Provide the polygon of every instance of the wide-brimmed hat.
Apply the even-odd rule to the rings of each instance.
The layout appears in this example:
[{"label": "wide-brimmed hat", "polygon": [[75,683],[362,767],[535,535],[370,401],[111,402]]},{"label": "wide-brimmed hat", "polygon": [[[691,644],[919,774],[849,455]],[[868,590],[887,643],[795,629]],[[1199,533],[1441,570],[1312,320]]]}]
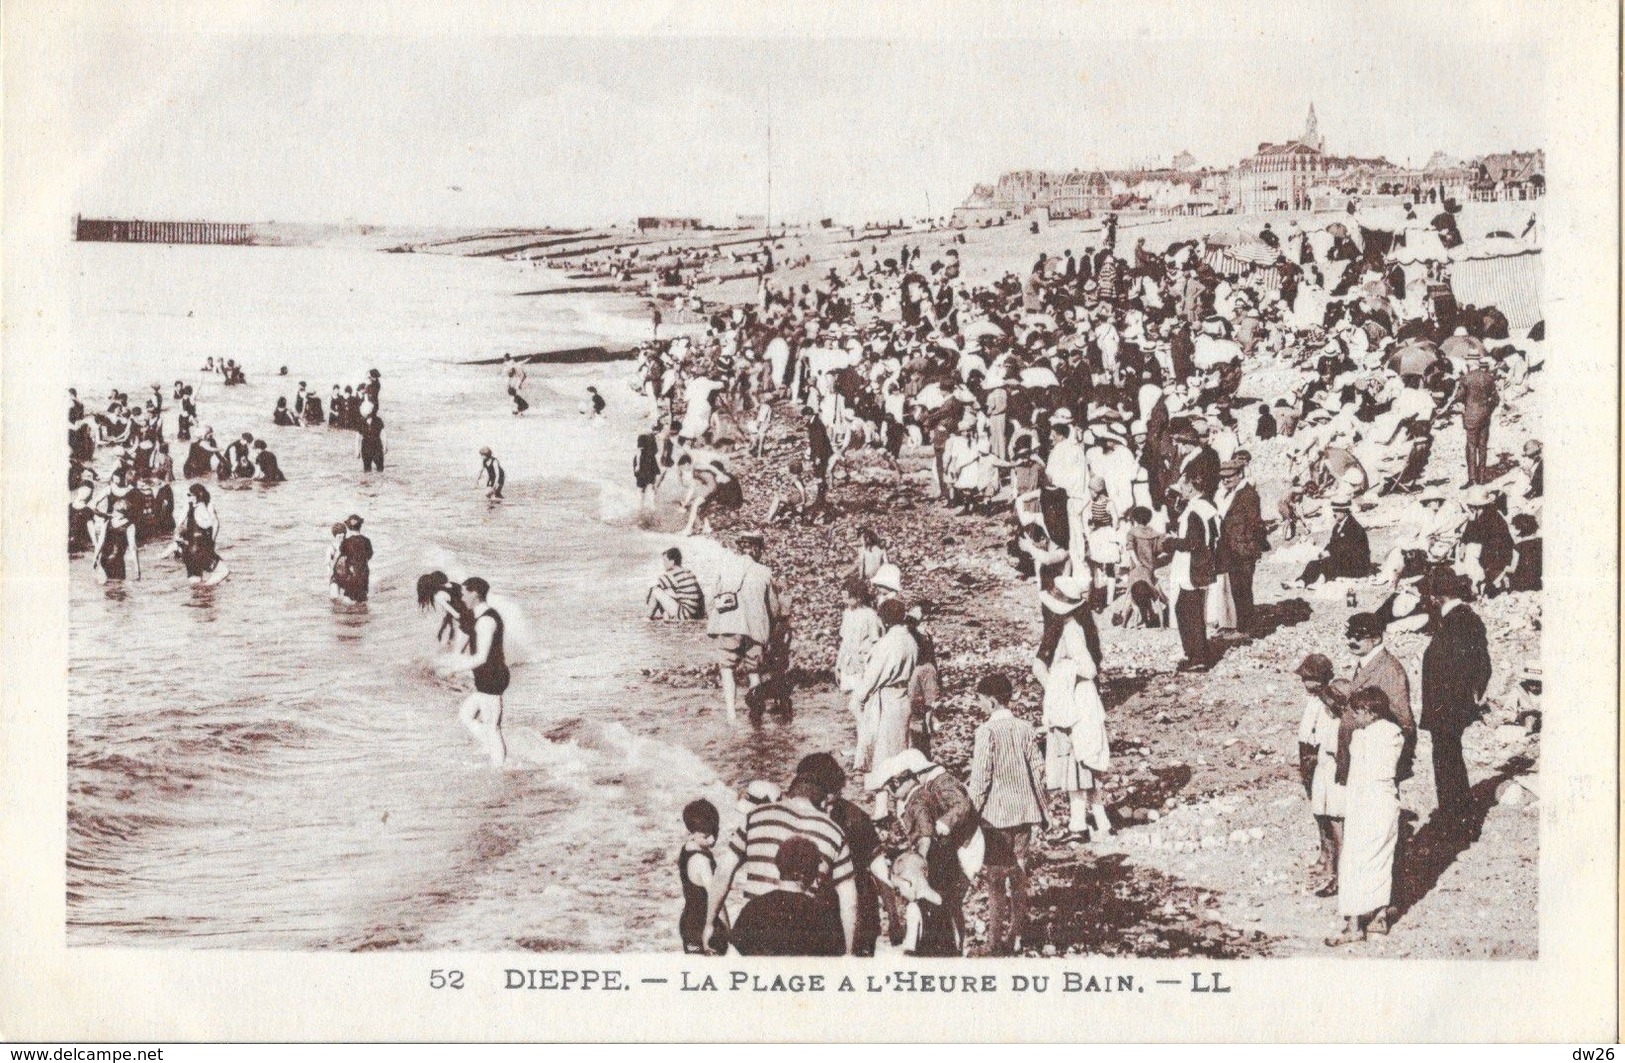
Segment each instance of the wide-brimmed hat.
[{"label": "wide-brimmed hat", "polygon": [[1085,581],[1075,576],[1060,576],[1055,579],[1049,590],[1042,592],[1040,597],[1043,607],[1053,612],[1061,614],[1069,613],[1080,607],[1089,597],[1089,586]]},{"label": "wide-brimmed hat", "polygon": [[1419,503],[1425,505],[1436,503],[1442,504],[1446,500],[1444,494],[1436,488],[1431,488],[1424,491],[1419,497]]},{"label": "wide-brimmed hat", "polygon": [[1066,425],[1072,425],[1074,422],[1074,417],[1072,412],[1069,408],[1063,407],[1054,411],[1050,417],[1050,423],[1052,427]]},{"label": "wide-brimmed hat", "polygon": [[1247,462],[1234,457],[1221,461],[1220,468],[1221,475],[1226,475],[1239,474],[1245,471],[1247,467]]},{"label": "wide-brimmed hat", "polygon": [[917,776],[924,773],[933,766],[926,756],[917,749],[910,747],[885,760],[865,777],[865,788],[870,791],[878,790],[893,780],[906,776]]},{"label": "wide-brimmed hat", "polygon": [[1470,488],[1464,493],[1463,501],[1467,506],[1480,507],[1491,505],[1495,496],[1488,486],[1480,484]]},{"label": "wide-brimmed hat", "polygon": [[901,576],[900,569],[894,564],[888,563],[880,566],[871,579],[871,583],[874,587],[897,593],[901,593]]}]

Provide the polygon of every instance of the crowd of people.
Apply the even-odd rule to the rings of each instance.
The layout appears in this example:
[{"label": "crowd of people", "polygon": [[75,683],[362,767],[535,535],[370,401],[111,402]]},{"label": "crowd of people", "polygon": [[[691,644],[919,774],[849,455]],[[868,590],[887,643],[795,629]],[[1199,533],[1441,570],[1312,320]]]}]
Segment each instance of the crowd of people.
[{"label": "crowd of people", "polygon": [[[116,585],[142,578],[141,544],[166,539],[163,556],[178,558],[190,583],[212,587],[231,573],[221,554],[224,522],[206,480],[228,487],[278,484],[286,479],[268,441],[246,431],[221,447],[211,426],[199,424],[195,386],[176,380],[167,403],[161,386],[153,384],[148,397],[132,400],[127,392],[112,390],[104,411],[90,411],[75,389],[69,391],[69,478],[68,547],[70,556],[89,556],[98,581]],[[439,638],[451,650],[438,665],[443,674],[469,673],[475,689],[460,709],[460,718],[494,766],[507,759],[501,728],[503,694],[508,684],[502,617],[486,600],[490,585],[476,576],[457,584],[435,572],[418,581],[419,604],[443,617]],[[301,381],[292,399],[279,397],[271,413],[274,428],[325,427],[355,432],[364,472],[382,469],[385,452],[380,414],[381,374],[374,368],[360,385],[333,388],[327,402]],[[352,514],[332,525],[327,574],[328,595],[340,608],[364,607],[370,598],[374,549],[360,514]],[[477,483],[491,502],[502,500],[507,472],[488,446],[480,449]],[[220,374],[223,387],[247,382],[236,360],[209,358],[201,371]],[[177,471],[169,454],[167,431],[172,422],[175,438],[189,445],[182,467]],[[186,481],[183,507],[177,512],[175,482]]]},{"label": "crowd of people", "polygon": [[[1274,605],[1259,602],[1256,572],[1271,549],[1307,555],[1300,574],[1282,585],[1334,608],[1376,588],[1379,604],[1348,618],[1354,673],[1338,680],[1326,655],[1311,655],[1298,670],[1310,695],[1299,732],[1305,787],[1324,843],[1317,892],[1335,897],[1344,923],[1327,941],[1337,945],[1390,931],[1402,783],[1422,732],[1429,736],[1436,801],[1431,833],[1470,845],[1474,825],[1461,735],[1480,718],[1491,675],[1516,662],[1492,661],[1477,599],[1540,590],[1541,445],[1530,437],[1517,460],[1491,451],[1492,426],[1527,412],[1537,346],[1513,336],[1497,308],[1458,305],[1439,266],[1396,261],[1400,235],[1360,227],[1353,216],[1323,229],[1260,233],[1275,261],[1239,267],[1197,240],[1121,251],[1114,225],[1100,248],[1039,255],[1029,271],[975,286],[962,279],[957,236],[938,252],[855,248],[820,281],[778,287],[764,274],[752,304],[715,309],[704,336],[644,345],[637,374],[652,420],[638,441],[633,478],[649,506],[672,469],[683,480],[688,533],[744,527],[704,593],[675,548],[649,598],[653,618],[704,621],[715,646],[724,713],[734,721],[741,689],[753,720],[785,696],[793,606],[771,567],[771,527],[833,520],[841,480],[862,465],[903,478],[902,455],[919,454],[942,506],[1009,522],[1009,556],[1035,588],[1041,626],[1031,669],[1043,693],[1035,727],[1012,713],[1009,675],[969,676],[988,713],[964,779],[929,758],[937,663],[902,573],[871,535],[847,576],[837,646],[823,646],[854,721],[850,748],[804,758],[783,794],[751,808],[722,849],[715,808],[691,808],[683,870],[685,949],[873,954],[877,941],[921,955],[959,955],[968,945],[961,904],[981,872],[995,918],[986,947],[997,953],[1022,949],[1027,855],[1036,829],[1053,845],[1109,837],[1110,711],[1103,698],[1102,626],[1176,628],[1180,672],[1205,673],[1224,652],[1270,639]],[[792,486],[772,499],[745,500],[737,462],[762,455],[771,425],[802,449],[777,470]],[[1404,664],[1382,648],[1389,631],[1427,634],[1416,705]],[[1436,441],[1460,432],[1465,462],[1450,470],[1435,455]],[[861,810],[843,795],[848,777],[862,780],[875,799]],[[1380,517],[1391,546],[1374,557],[1367,523]],[[726,935],[728,896],[744,900]]]},{"label": "crowd of people", "polygon": [[[706,624],[728,722],[790,711],[796,602],[772,568],[773,529],[837,521],[842,481],[872,475],[905,482],[904,458],[919,459],[941,507],[1006,525],[1008,558],[1034,591],[1031,672],[1042,698],[1027,706],[1006,670],[959,677],[985,714],[961,772],[932,757],[941,684],[931,610],[874,529],[863,529],[850,568],[828,574],[845,599],[835,644],[811,648],[827,658],[851,720],[851,743],[802,757],[782,789],[769,779],[750,782],[725,842],[721,812],[703,799],[684,810],[682,946],[690,952],[960,956],[971,946],[964,905],[979,883],[988,896],[987,951],[1006,955],[1027,948],[1028,865],[1036,844],[1082,847],[1110,838],[1113,756],[1103,628],[1176,629],[1180,673],[1206,673],[1225,652],[1272,638],[1271,604],[1258,601],[1257,572],[1269,551],[1289,546],[1307,558],[1283,589],[1347,604],[1348,678],[1320,653],[1298,665],[1306,696],[1298,735],[1303,784],[1322,844],[1317,893],[1337,899],[1336,945],[1390,932],[1402,818],[1399,792],[1425,733],[1433,767],[1432,831],[1470,845],[1475,828],[1462,735],[1480,719],[1491,679],[1514,663],[1493,660],[1477,600],[1540,591],[1541,446],[1530,437],[1514,461],[1491,451],[1495,426],[1527,409],[1536,363],[1495,307],[1457,306],[1437,267],[1400,265],[1393,235],[1345,225],[1271,233],[1276,260],[1239,269],[1197,240],[1121,252],[1112,223],[1100,248],[1039,255],[1027,272],[973,285],[963,277],[957,234],[938,250],[855,246],[819,280],[777,285],[766,268],[750,304],[710,308],[705,333],[643,344],[636,368],[650,423],[637,437],[631,470],[646,511],[656,508],[669,478],[679,482],[685,534],[733,534],[733,546],[702,582],[672,547],[646,600],[651,619]],[[115,389],[94,413],[70,390],[69,548],[107,582],[141,578],[140,543],[163,538],[195,583],[223,580],[222,518],[204,481],[278,483],[285,478],[269,442],[245,431],[223,446],[200,420],[192,386],[135,398]],[[504,763],[505,626],[483,578],[419,580],[418,604],[439,616],[444,672],[473,676],[459,717],[494,766]],[[364,473],[385,467],[377,370],[358,386],[333,387],[325,403],[303,383],[272,410],[273,426],[354,430]],[[329,594],[343,605],[368,601],[373,547],[355,514],[333,525]],[[1384,642],[1395,631],[1428,636],[1417,685]],[[746,498],[747,462],[782,461],[773,497]],[[501,499],[507,472],[485,447],[476,481],[492,502]],[[1522,719],[1538,723],[1539,669],[1518,668]],[[502,370],[515,415],[527,409],[525,368],[509,358]],[[1434,444],[1460,426],[1463,468],[1443,468]],[[187,453],[177,476],[165,434],[169,413]],[[1374,554],[1367,522],[1382,515],[1389,548]],[[210,360],[227,387],[245,382],[240,365]],[[601,420],[606,402],[592,391],[582,413]],[[1376,589],[1377,608],[1355,611],[1359,593]],[[178,515],[173,481],[190,480]]]},{"label": "crowd of people", "polygon": [[[288,479],[269,440],[246,430],[222,444],[213,427],[199,422],[196,387],[176,379],[167,401],[161,384],[150,384],[150,395],[132,400],[127,392],[113,388],[103,409],[91,410],[73,388],[69,390],[69,476],[68,547],[70,556],[89,555],[98,581],[114,583],[141,579],[141,544],[169,538],[163,554],[180,559],[191,583],[216,585],[230,573],[219,555],[221,520],[205,479],[227,487],[280,484]],[[364,470],[383,469],[382,423],[377,414],[382,377],[374,368],[363,385],[342,388],[335,384],[324,415],[323,401],[301,381],[292,401],[279,397],[270,417],[274,428],[321,426],[356,432]],[[222,386],[244,386],[247,377],[235,359],[208,357],[199,372],[219,375]],[[366,600],[365,580],[333,570],[331,584],[345,590],[333,596],[357,602]],[[177,513],[174,483],[189,480],[183,509]],[[169,443],[171,429],[175,442],[187,444],[178,470]]]}]

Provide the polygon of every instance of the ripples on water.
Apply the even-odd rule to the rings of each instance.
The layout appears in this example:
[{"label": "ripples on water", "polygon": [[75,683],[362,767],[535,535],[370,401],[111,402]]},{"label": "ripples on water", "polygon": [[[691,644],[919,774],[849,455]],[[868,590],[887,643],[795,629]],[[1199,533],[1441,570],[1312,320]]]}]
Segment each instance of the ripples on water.
[{"label": "ripples on water", "polygon": [[[703,792],[731,815],[731,796],[718,779],[781,774],[823,725],[816,718],[740,739],[716,721],[714,692],[651,689],[639,671],[705,652],[696,631],[651,633],[639,610],[652,559],[669,539],[639,530],[628,470],[638,408],[617,366],[532,370],[532,412],[511,417],[498,368],[465,368],[449,362],[634,335],[643,325],[600,300],[571,306],[512,296],[537,278],[503,262],[332,250],[81,245],[72,378],[89,404],[116,385],[132,394],[182,378],[198,386],[201,419],[224,442],[245,429],[270,440],[290,483],[214,491],[231,577],[215,589],[189,586],[178,564],[143,546],[143,579],[121,588],[96,585],[84,558],[72,566],[67,893],[70,943],[348,949],[418,947],[670,950],[674,946],[681,805]],[[415,576],[432,569],[488,578],[507,621],[515,681],[506,702],[509,770],[491,772],[455,718],[466,686],[435,676],[434,620],[415,609]],[[363,477],[350,433],[272,427],[270,409],[303,378],[325,401],[331,383],[356,384],[372,366],[381,369],[389,467]],[[363,515],[376,548],[371,602],[339,612],[325,596],[328,526],[353,511]],[[507,501],[490,505],[475,484],[478,446],[489,444],[508,468]],[[243,362],[250,385],[227,390],[197,370],[208,354]],[[576,411],[590,382],[611,400],[611,423],[590,425]]]}]

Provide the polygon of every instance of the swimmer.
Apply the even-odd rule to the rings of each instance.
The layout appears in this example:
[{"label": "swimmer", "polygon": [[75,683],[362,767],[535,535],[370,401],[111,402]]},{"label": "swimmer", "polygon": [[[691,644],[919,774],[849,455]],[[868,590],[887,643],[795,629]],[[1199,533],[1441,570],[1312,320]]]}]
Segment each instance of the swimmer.
[{"label": "swimmer", "polygon": [[529,376],[523,366],[515,362],[512,354],[507,352],[504,356],[503,364],[507,383],[507,392],[513,403],[512,413],[516,416],[521,415],[529,408],[529,403],[522,394]]},{"label": "swimmer", "polygon": [[450,580],[444,572],[436,570],[420,577],[417,582],[417,599],[420,610],[432,608],[441,618],[436,640],[455,647],[459,633],[463,636],[462,651],[467,652],[469,639],[473,631],[474,617],[463,600],[461,585]]},{"label": "swimmer", "polygon": [[136,528],[131,518],[130,502],[122,499],[112,505],[110,512],[92,533],[95,540],[92,555],[92,567],[99,583],[122,582],[127,578],[127,559],[133,572],[133,580],[142,578]]},{"label": "swimmer", "polygon": [[462,583],[463,595],[475,621],[467,655],[446,657],[441,666],[443,674],[472,673],[476,690],[463,703],[459,712],[459,719],[487,754],[493,767],[501,767],[506,760],[506,746],[501,730],[504,694],[509,685],[510,675],[505,658],[503,617],[488,604],[489,583],[480,577],[471,577]]},{"label": "swimmer", "polygon": [[276,455],[268,449],[266,440],[258,440],[253,445],[254,479],[267,484],[282,483],[287,479],[280,468]]},{"label": "swimmer", "polygon": [[332,525],[334,539],[329,556],[331,573],[329,594],[331,598],[349,605],[367,602],[370,588],[370,561],[373,556],[373,548],[369,538],[361,533],[363,518],[352,514],[344,522]]},{"label": "swimmer", "polygon": [[665,471],[660,462],[660,442],[661,424],[657,422],[646,432],[637,437],[633,465],[634,481],[640,493],[640,507],[647,508],[656,500],[657,490]]},{"label": "swimmer", "polygon": [[595,420],[602,420],[607,406],[606,401],[594,386],[589,386],[587,390],[589,394],[588,403],[591,410],[590,417]]},{"label": "swimmer", "polygon": [[174,539],[175,549],[182,561],[191,583],[210,585],[219,583],[229,574],[229,570],[218,554],[221,526],[220,518],[213,506],[208,488],[201,484],[193,484],[188,490],[189,499],[186,513],[177,526]]},{"label": "swimmer", "polygon": [[374,413],[369,413],[357,423],[357,455],[362,461],[363,472],[383,471],[386,448],[384,437],[384,421]]},{"label": "swimmer", "polygon": [[482,459],[480,472],[477,477],[477,483],[487,488],[486,497],[491,500],[500,501],[503,497],[503,488],[505,484],[505,471],[489,447],[481,447],[480,454]]}]

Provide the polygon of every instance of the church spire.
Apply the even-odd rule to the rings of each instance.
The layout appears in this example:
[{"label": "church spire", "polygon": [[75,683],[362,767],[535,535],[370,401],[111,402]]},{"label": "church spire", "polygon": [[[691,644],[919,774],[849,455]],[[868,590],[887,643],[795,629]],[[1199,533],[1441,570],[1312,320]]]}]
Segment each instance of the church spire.
[{"label": "church spire", "polygon": [[1313,101],[1309,105],[1305,129],[1301,142],[1307,146],[1322,150],[1323,144],[1318,132],[1318,123]]}]

